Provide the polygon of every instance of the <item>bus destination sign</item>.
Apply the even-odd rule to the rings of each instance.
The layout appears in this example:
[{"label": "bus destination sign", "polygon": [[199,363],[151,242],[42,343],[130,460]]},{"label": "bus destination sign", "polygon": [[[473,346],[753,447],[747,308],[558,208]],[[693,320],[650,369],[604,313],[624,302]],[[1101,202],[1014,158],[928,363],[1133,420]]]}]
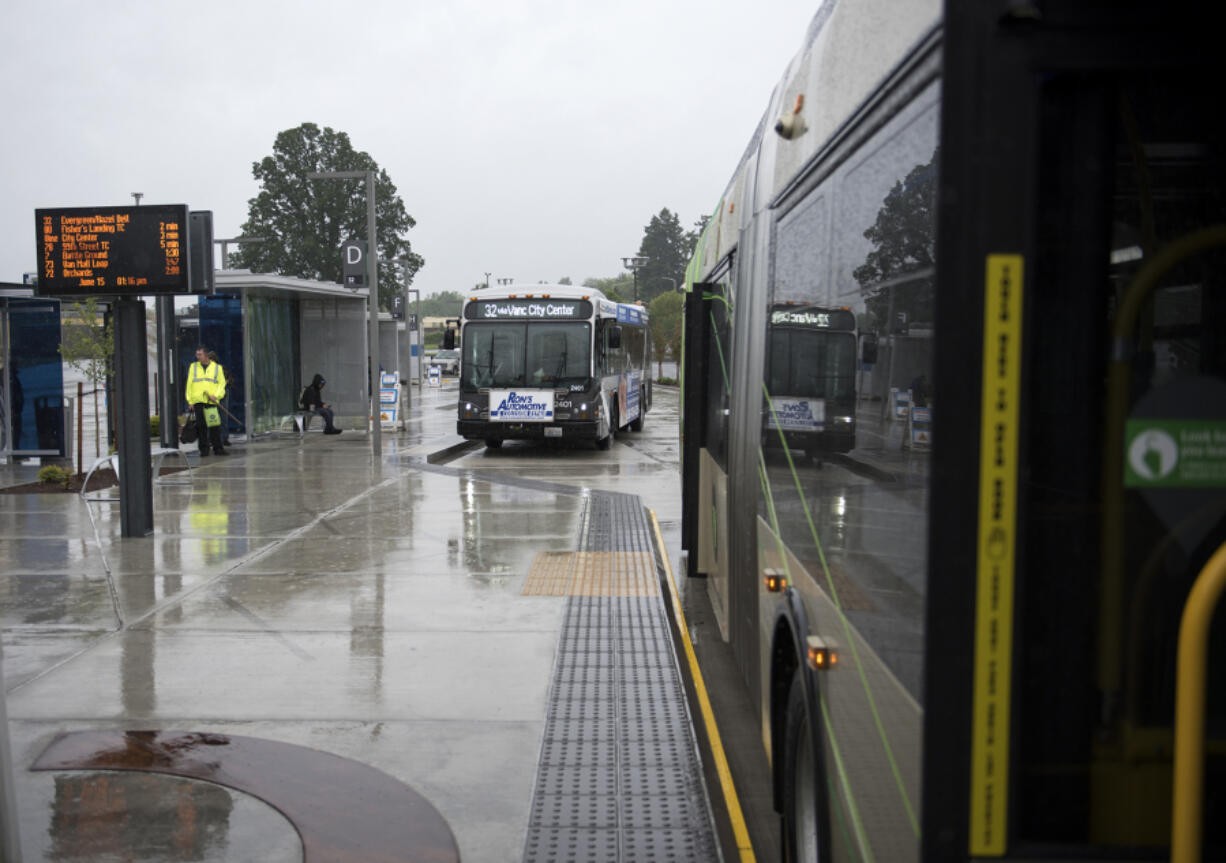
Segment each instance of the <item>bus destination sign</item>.
[{"label": "bus destination sign", "polygon": [[543,299],[505,299],[471,302],[466,306],[465,317],[470,320],[531,320],[558,319],[581,320],[589,318],[592,313],[591,301],[571,299]]},{"label": "bus destination sign", "polygon": [[39,264],[37,292],[40,296],[99,296],[114,295],[131,296],[188,293],[188,205],[150,205],[145,206],[82,207],[36,210],[36,238]]}]

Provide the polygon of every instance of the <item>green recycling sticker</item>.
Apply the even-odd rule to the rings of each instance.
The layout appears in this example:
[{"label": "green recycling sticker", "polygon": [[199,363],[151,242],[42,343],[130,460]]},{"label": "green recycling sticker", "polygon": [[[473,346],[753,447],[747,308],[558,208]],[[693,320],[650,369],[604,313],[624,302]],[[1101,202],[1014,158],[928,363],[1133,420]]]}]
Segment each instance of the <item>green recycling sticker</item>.
[{"label": "green recycling sticker", "polygon": [[1203,488],[1226,487],[1226,420],[1182,420],[1134,419],[1127,421],[1125,432],[1125,486],[1132,488]]}]

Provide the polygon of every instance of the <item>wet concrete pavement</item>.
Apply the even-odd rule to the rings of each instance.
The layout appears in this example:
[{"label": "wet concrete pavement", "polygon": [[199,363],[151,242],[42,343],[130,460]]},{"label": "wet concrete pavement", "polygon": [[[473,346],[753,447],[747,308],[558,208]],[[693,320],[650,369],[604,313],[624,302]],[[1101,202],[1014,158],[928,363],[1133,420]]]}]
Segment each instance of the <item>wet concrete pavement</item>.
[{"label": "wet concrete pavement", "polygon": [[[376,768],[415,790],[448,821],[463,860],[520,860],[563,606],[563,598],[520,594],[536,554],[574,549],[586,487],[639,494],[673,536],[681,514],[676,467],[676,394],[662,390],[644,433],[624,437],[612,450],[466,449],[455,435],[454,388],[421,393],[403,431],[384,431],[382,459],[377,460],[365,434],[280,436],[233,445],[231,457],[204,459],[190,485],[154,485],[154,535],[121,539],[117,504],[86,504],[76,495],[0,495],[0,624],[3,628],[3,666],[21,843],[25,860],[301,860],[303,843],[285,818],[253,796],[195,779],[142,773],[29,771],[41,753],[63,732],[177,730],[303,746]],[[453,458],[443,466],[426,460],[436,452]],[[341,796],[333,805],[342,815],[353,801]]]},{"label": "wet concrete pavement", "polygon": [[[305,842],[280,812],[248,793],[185,776],[88,770],[30,772],[39,756],[63,733],[161,731],[181,742],[194,732],[285,746],[309,776],[317,752],[376,770],[406,785],[447,822],[464,861],[521,860],[565,599],[522,593],[537,553],[574,550],[586,499],[596,490],[634,494],[657,515],[709,687],[722,704],[720,723],[730,748],[756,846],[770,848],[776,832],[757,721],[704,595],[680,578],[681,487],[677,470],[677,392],[659,387],[643,433],[623,433],[609,452],[587,447],[548,448],[510,442],[497,451],[467,444],[455,435],[455,385],[418,393],[404,430],[384,430],[382,459],[375,461],[366,435],[289,434],[236,444],[230,457],[204,459],[190,485],[154,485],[154,536],[121,539],[118,505],[85,503],[76,495],[0,495],[0,629],[21,843],[25,860],[301,861]],[[901,449],[901,425],[877,422],[878,405],[861,411],[861,447],[840,465],[861,476],[912,487],[926,484],[926,455]],[[322,809],[343,818],[334,830],[356,829],[341,816],[373,805],[329,784]],[[0,485],[23,483],[37,467],[0,465]],[[243,774],[218,756],[203,761],[216,776]]]}]

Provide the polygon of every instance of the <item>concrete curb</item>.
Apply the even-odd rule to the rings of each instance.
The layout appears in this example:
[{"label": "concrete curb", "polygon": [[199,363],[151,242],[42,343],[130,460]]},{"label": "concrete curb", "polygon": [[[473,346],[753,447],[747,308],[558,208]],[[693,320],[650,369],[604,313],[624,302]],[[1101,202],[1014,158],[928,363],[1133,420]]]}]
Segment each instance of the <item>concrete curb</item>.
[{"label": "concrete curb", "polygon": [[433,452],[427,455],[426,460],[428,464],[443,464],[470,450],[483,445],[481,441],[464,440]]}]

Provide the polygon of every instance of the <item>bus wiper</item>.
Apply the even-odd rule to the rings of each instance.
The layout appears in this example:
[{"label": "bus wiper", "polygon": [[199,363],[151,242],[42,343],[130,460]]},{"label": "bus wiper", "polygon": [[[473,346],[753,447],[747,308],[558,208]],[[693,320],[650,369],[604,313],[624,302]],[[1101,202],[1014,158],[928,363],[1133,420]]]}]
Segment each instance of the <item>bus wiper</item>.
[{"label": "bus wiper", "polygon": [[567,357],[567,346],[564,345],[560,355],[557,369],[553,378],[554,382],[560,380],[566,367]]}]

